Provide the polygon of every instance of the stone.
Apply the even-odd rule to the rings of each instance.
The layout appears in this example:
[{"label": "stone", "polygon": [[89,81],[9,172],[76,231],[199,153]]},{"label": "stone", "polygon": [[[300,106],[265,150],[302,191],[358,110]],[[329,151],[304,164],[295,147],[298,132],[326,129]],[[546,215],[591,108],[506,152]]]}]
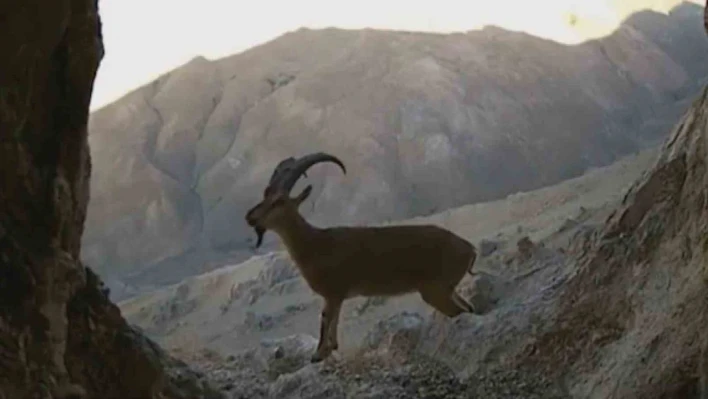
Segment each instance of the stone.
[{"label": "stone", "polygon": [[479,246],[479,255],[482,257],[486,257],[497,251],[499,248],[499,242],[484,239],[480,241]]},{"label": "stone", "polygon": [[260,344],[260,353],[266,365],[268,372],[271,377],[276,377],[283,374],[292,373],[310,364],[310,358],[314,352],[317,346],[318,340],[310,335],[304,334],[296,334],[277,339],[262,340]]},{"label": "stone", "polygon": [[414,350],[421,335],[424,322],[424,318],[419,313],[404,311],[394,315],[377,323],[367,334],[362,343],[362,348],[369,350],[388,352],[402,354],[407,354]]}]

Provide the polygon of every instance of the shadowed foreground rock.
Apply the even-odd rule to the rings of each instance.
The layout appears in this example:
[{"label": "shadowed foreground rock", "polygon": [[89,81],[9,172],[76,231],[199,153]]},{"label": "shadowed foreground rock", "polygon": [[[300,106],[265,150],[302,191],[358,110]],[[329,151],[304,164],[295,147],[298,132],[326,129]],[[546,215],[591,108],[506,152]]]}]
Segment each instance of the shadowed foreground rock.
[{"label": "shadowed foreground rock", "polygon": [[88,184],[91,166],[87,138],[88,110],[95,73],[103,55],[100,21],[95,0],[83,0],[44,2],[30,0],[22,2],[7,2],[0,6],[3,34],[0,38],[0,157],[0,398],[183,398],[210,397],[208,390],[185,365],[167,356],[156,346],[126,324],[117,307],[107,300],[97,277],[79,261],[80,243],[88,200]]}]

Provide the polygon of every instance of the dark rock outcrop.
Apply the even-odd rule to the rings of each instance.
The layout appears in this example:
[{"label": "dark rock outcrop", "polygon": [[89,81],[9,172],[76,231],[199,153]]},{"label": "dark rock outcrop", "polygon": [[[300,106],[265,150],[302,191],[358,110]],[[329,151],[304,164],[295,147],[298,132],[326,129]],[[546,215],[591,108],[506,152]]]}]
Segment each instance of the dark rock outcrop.
[{"label": "dark rock outcrop", "polygon": [[118,308],[109,301],[100,281],[79,259],[80,246],[89,195],[89,178],[91,167],[87,137],[88,110],[95,74],[104,52],[96,0],[84,0],[43,2],[28,0],[20,2],[6,2],[1,4],[0,67],[0,398],[193,398],[214,395],[187,366],[169,357],[125,322]]}]

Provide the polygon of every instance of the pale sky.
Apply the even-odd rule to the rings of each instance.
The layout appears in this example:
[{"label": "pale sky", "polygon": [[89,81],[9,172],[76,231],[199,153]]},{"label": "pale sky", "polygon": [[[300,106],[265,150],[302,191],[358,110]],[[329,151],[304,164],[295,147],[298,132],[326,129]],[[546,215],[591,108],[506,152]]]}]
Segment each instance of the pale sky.
[{"label": "pale sky", "polygon": [[[404,0],[195,0],[99,0],[106,53],[98,72],[91,105],[93,110],[116,100],[128,92],[199,55],[214,59],[234,54],[304,26],[311,28],[338,27],[351,29],[370,28],[444,32],[473,30],[491,24],[567,43],[572,43],[610,33],[627,14],[637,9],[650,8],[664,13],[680,0],[434,0],[430,1]],[[579,22],[574,28],[569,23],[571,13],[580,16]]]}]

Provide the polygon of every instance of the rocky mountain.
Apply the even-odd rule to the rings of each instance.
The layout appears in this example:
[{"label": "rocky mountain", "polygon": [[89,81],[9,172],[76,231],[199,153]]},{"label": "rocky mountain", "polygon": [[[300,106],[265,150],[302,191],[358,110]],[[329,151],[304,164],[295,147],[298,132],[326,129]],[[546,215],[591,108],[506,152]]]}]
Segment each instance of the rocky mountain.
[{"label": "rocky mountain", "polygon": [[[667,15],[646,11],[633,14],[610,36],[571,46],[491,27],[478,31],[447,35],[366,30],[358,31],[301,29],[243,53],[213,62],[199,57],[91,115],[89,140],[94,161],[90,203],[82,257],[105,277],[118,298],[131,292],[124,285],[149,289],[250,256],[253,234],[243,221],[244,211],[257,201],[273,166],[284,157],[325,150],[341,157],[351,172],[345,176],[333,168],[317,167],[309,175],[316,188],[302,211],[316,224],[367,223],[401,219],[549,185],[583,173],[587,168],[609,164],[620,156],[648,146],[663,138],[703,79],[708,50],[701,27],[701,9],[686,3]],[[274,249],[273,235],[266,235],[266,249]]]},{"label": "rocky mountain", "polygon": [[83,265],[79,258],[81,237],[87,209],[91,165],[87,137],[88,111],[95,74],[104,53],[97,2],[92,0],[30,1],[0,3],[3,34],[0,38],[0,162],[0,399],[34,398],[57,399],[104,398],[220,398],[220,394],[210,388],[185,364],[169,356],[154,343],[126,323],[117,307],[108,300],[103,284],[93,271]]},{"label": "rocky mountain", "polygon": [[[586,398],[699,399],[708,396],[708,305],[708,89],[707,85],[658,150],[598,171],[595,176],[587,176],[495,203],[470,205],[426,221],[450,226],[470,239],[475,238],[474,228],[466,226],[480,207],[496,221],[500,233],[480,243],[480,257],[475,266],[480,275],[465,278],[457,289],[474,303],[479,312],[448,319],[426,307],[416,295],[352,300],[342,311],[341,348],[329,361],[311,365],[308,359],[316,344],[316,312],[322,301],[306,300],[298,272],[277,254],[251,260],[243,265],[215,271],[141,298],[135,298],[120,304],[126,315],[147,328],[165,344],[173,346],[174,354],[188,358],[231,398],[279,398],[294,399],[337,398]],[[525,216],[521,230],[499,216],[494,207]],[[629,186],[612,192],[612,185],[631,177]]]}]

